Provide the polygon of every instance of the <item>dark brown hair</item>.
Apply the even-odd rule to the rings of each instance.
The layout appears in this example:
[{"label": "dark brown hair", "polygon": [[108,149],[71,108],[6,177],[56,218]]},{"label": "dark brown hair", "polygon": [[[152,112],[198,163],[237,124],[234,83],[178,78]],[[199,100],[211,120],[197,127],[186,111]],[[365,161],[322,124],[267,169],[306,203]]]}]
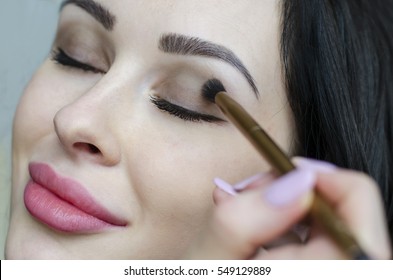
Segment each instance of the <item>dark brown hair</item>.
[{"label": "dark brown hair", "polygon": [[393,71],[393,0],[283,0],[281,50],[289,102],[293,111],[298,133],[298,155],[330,161],[339,166],[363,171],[375,179],[379,185],[384,201],[391,237],[393,233],[392,155],[393,121],[392,117]]}]

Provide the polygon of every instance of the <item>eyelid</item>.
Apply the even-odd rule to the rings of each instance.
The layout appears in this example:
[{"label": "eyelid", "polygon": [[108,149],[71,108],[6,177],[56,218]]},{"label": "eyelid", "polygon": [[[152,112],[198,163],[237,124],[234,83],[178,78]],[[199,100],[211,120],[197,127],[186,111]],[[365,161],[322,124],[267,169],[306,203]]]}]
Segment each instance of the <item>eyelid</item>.
[{"label": "eyelid", "polygon": [[226,122],[226,121],[220,118],[210,115],[193,111],[172,103],[160,97],[154,96],[150,96],[150,101],[159,109],[170,114],[186,121],[200,122],[204,121],[205,122],[213,123],[213,122],[217,123]]}]

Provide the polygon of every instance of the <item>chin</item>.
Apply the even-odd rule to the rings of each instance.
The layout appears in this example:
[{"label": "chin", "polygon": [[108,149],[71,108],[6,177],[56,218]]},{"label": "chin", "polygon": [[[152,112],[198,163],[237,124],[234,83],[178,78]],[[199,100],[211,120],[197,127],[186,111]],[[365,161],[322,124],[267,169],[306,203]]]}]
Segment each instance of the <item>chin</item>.
[{"label": "chin", "polygon": [[25,217],[16,216],[14,215],[11,220],[6,242],[5,251],[5,258],[8,259],[18,260],[31,259],[39,260],[60,259],[73,259],[71,255],[69,255],[65,249],[53,234],[50,229],[48,229],[32,220]]}]

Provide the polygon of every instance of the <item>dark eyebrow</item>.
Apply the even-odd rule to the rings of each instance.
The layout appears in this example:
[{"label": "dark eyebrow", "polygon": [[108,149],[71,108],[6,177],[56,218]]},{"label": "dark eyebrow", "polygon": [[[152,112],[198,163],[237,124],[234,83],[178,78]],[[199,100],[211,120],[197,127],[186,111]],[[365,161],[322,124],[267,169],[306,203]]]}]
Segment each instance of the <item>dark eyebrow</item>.
[{"label": "dark eyebrow", "polygon": [[73,4],[83,9],[96,19],[99,22],[103,25],[105,29],[109,31],[113,30],[113,28],[116,22],[116,17],[111,13],[110,13],[108,9],[104,7],[100,4],[92,0],[67,0],[63,1],[60,7],[60,12],[66,5]]},{"label": "dark eyebrow", "polygon": [[253,78],[250,73],[238,57],[229,49],[223,46],[195,37],[191,37],[179,34],[173,33],[169,33],[161,35],[159,42],[159,49],[166,53],[170,53],[184,55],[192,55],[209,57],[218,59],[224,61],[228,63],[237,69],[246,79],[250,85],[257,97],[259,96],[259,92],[256,86]]}]

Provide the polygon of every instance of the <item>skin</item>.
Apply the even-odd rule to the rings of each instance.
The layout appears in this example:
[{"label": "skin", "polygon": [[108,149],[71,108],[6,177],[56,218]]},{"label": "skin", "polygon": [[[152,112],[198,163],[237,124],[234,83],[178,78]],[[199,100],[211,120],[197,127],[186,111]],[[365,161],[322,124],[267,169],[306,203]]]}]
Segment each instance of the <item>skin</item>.
[{"label": "skin", "polygon": [[[212,195],[214,189],[213,178],[220,177],[233,183],[258,172],[269,170],[268,164],[259,156],[241,134],[229,122],[217,123],[193,122],[185,121],[158,109],[150,101],[150,96],[158,95],[179,105],[224,119],[216,106],[202,100],[200,89],[204,82],[213,77],[222,81],[227,91],[253,115],[283,149],[290,152],[294,137],[293,125],[283,86],[279,53],[279,7],[277,1],[237,1],[228,6],[227,1],[131,1],[97,0],[117,18],[113,31],[108,31],[90,15],[75,5],[68,5],[61,11],[58,32],[53,47],[60,47],[73,58],[103,70],[105,74],[88,72],[59,65],[48,57],[37,71],[26,88],[15,115],[13,141],[12,212],[6,248],[6,258],[69,259],[179,258],[187,253],[189,247],[206,228],[215,208]],[[33,161],[49,164],[57,173],[79,181],[94,198],[112,212],[127,221],[127,227],[95,234],[68,234],[54,230],[33,218],[26,209],[23,200],[23,192],[29,179],[28,164]],[[242,74],[229,64],[213,58],[167,54],[157,48],[160,35],[171,32],[201,38],[229,48],[238,56],[254,78],[260,94],[258,100]]]}]

